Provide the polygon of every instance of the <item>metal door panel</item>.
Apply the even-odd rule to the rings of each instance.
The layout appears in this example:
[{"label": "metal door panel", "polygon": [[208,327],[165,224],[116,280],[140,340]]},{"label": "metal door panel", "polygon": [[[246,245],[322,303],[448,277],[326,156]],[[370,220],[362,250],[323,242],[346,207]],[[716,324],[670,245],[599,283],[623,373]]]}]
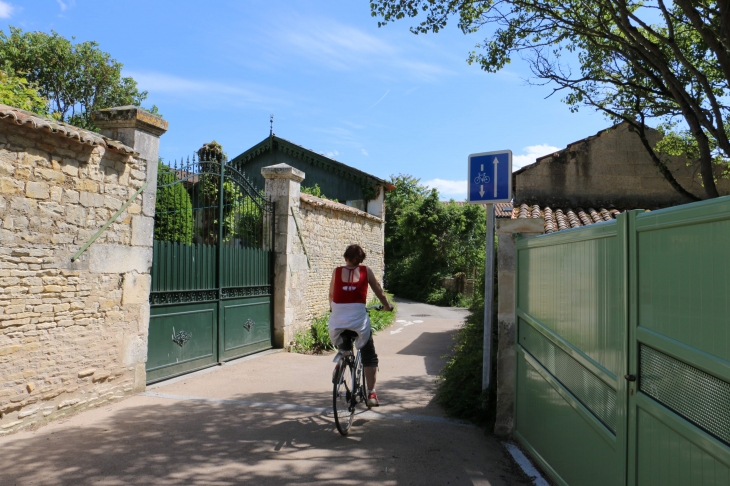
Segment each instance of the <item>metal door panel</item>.
[{"label": "metal door panel", "polygon": [[628,484],[632,486],[675,485],[730,485],[730,290],[730,259],[720,256],[730,243],[730,198],[727,197],[648,213],[634,212],[629,215],[630,285],[630,335],[629,373],[636,377],[629,400]]},{"label": "metal door panel", "polygon": [[271,347],[271,305],[269,296],[244,299],[237,299],[223,302],[224,316],[224,325],[221,354],[221,360],[230,359]]},{"label": "metal door panel", "polygon": [[622,484],[622,474],[616,440],[615,436],[606,428],[556,380],[523,350],[518,349],[517,400],[520,405],[516,410],[515,419],[519,426],[515,434],[518,439],[559,484],[571,485],[612,486]]},{"label": "metal door panel", "polygon": [[147,366],[147,375],[148,383],[162,378],[180,374],[213,364],[217,361],[216,337],[217,329],[218,311],[216,303],[204,303],[161,307],[153,307],[151,311],[149,331],[149,346]]}]

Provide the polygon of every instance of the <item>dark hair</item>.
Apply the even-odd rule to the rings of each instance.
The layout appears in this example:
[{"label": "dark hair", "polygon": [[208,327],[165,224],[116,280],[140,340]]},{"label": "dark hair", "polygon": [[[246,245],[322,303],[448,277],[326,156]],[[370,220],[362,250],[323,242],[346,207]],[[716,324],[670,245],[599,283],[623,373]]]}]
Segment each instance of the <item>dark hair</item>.
[{"label": "dark hair", "polygon": [[354,263],[358,265],[364,261],[366,257],[365,253],[361,246],[356,244],[352,244],[347,247],[344,254],[344,258],[348,261]]}]

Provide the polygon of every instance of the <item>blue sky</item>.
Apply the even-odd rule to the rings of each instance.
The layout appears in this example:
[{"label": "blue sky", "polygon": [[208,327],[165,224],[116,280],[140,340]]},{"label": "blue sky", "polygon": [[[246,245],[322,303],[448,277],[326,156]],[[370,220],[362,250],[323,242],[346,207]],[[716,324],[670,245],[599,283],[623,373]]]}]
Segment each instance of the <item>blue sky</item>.
[{"label": "blue sky", "polygon": [[409,32],[409,19],[380,28],[370,14],[368,1],[304,0],[194,1],[0,0],[0,21],[26,30],[55,31],[78,40],[93,40],[124,65],[124,74],[134,77],[150,95],[145,105],[157,104],[171,128],[161,141],[161,155],[168,161],[191,154],[205,142],[216,139],[232,158],[269,135],[269,114],[275,114],[275,134],[384,179],[398,173],[410,174],[441,190],[442,198],[465,199],[468,154],[511,148],[516,168],[609,126],[602,116],[586,110],[573,115],[557,96],[546,99],[551,89],[527,85],[528,70],[519,59],[498,74],[487,74],[464,61],[481,37],[477,34],[465,36],[453,26],[438,34],[416,36]]}]

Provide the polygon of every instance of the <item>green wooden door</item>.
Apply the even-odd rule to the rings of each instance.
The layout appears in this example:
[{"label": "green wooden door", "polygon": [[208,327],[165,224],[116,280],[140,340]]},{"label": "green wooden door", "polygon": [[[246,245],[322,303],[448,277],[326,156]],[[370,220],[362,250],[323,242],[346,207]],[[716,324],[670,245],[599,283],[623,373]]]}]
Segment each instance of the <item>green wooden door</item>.
[{"label": "green wooden door", "polygon": [[172,167],[159,165],[153,256],[150,321],[147,368],[148,384],[272,347],[272,259],[273,217],[272,204],[241,174],[220,157],[211,157]]},{"label": "green wooden door", "polygon": [[647,213],[630,214],[631,291],[629,374],[630,382],[629,401],[628,486],[730,486],[730,259],[726,256],[730,243],[730,197]]}]

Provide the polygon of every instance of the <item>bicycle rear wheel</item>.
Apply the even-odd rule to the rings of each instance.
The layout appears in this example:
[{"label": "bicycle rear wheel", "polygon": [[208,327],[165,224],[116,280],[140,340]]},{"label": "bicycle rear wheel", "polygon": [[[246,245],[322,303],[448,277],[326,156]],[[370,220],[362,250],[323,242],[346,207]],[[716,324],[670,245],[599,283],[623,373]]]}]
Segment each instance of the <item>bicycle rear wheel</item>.
[{"label": "bicycle rear wheel", "polygon": [[354,394],[356,389],[355,376],[350,360],[343,360],[340,367],[339,378],[333,386],[333,407],[335,422],[337,428],[340,434],[344,436],[348,434],[354,418],[356,400]]}]

